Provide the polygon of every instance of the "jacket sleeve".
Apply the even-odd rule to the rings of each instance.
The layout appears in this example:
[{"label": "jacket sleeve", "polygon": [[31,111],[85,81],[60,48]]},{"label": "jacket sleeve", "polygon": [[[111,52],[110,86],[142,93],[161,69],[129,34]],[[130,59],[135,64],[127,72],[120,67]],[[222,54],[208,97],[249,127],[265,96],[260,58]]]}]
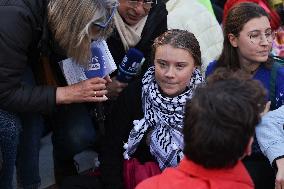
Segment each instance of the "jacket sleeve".
[{"label": "jacket sleeve", "polygon": [[130,84],[122,93],[114,103],[112,110],[106,121],[106,136],[104,137],[100,157],[102,180],[104,184],[105,189],[124,189],[123,180],[123,142],[127,141],[129,133],[133,126],[133,120],[142,118],[143,114],[141,102],[141,81],[137,80],[137,81]]},{"label": "jacket sleeve", "polygon": [[283,106],[279,108],[276,110],[269,112],[263,117],[261,122],[256,128],[256,134],[259,145],[261,149],[264,154],[269,160],[271,164],[272,164],[275,159],[279,157],[284,155],[284,129],[284,104]]},{"label": "jacket sleeve", "polygon": [[30,64],[28,57],[33,44],[33,37],[35,34],[35,23],[34,18],[27,8],[13,5],[8,6],[2,5],[0,8],[0,77],[0,108],[11,111],[20,112],[49,112],[55,107],[55,96],[56,90],[54,87],[44,86],[32,86],[22,82],[22,78],[26,71],[28,64]]}]

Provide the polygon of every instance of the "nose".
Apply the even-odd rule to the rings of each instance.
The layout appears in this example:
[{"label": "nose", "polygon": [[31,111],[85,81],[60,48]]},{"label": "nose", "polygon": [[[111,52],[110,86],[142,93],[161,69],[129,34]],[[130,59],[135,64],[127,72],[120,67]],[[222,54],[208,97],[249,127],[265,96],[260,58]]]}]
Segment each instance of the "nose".
[{"label": "nose", "polygon": [[144,14],[145,12],[143,5],[143,2],[138,2],[137,6],[135,7],[134,8],[137,14],[140,15]]},{"label": "nose", "polygon": [[173,78],[175,74],[174,68],[172,67],[168,67],[170,68],[166,69],[165,74],[165,76],[169,78]]},{"label": "nose", "polygon": [[261,35],[261,39],[260,43],[261,45],[265,45],[265,46],[270,44],[271,43],[273,42],[269,42],[269,37],[266,37],[265,34],[263,34]]}]

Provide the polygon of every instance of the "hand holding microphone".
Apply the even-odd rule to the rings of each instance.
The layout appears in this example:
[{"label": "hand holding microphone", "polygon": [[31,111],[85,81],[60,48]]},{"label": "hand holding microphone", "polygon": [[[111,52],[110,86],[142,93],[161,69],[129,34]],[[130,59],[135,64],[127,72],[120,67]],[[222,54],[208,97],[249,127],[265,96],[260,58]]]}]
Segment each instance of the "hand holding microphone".
[{"label": "hand holding microphone", "polygon": [[117,80],[121,82],[128,83],[137,75],[144,62],[144,56],[142,52],[137,49],[134,48],[130,48],[127,52],[118,68]]},{"label": "hand holding microphone", "polygon": [[144,56],[142,52],[134,48],[130,48],[127,52],[118,68],[118,75],[112,78],[112,83],[107,84],[107,89],[108,93],[107,96],[112,99],[116,99],[119,95],[132,79],[136,76],[139,71],[144,59]]}]

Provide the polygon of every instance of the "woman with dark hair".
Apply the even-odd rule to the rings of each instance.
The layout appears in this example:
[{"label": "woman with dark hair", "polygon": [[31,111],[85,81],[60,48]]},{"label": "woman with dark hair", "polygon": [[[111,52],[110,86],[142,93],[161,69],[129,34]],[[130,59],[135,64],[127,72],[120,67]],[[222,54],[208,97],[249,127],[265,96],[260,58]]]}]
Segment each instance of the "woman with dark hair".
[{"label": "woman with dark hair", "polygon": [[[206,74],[208,77],[216,68],[223,67],[233,71],[242,70],[250,74],[252,78],[260,81],[268,91],[267,100],[269,96],[276,96],[271,100],[276,102],[271,105],[275,108],[280,107],[284,102],[284,68],[281,67],[276,70],[276,77],[274,82],[275,86],[275,92],[269,91],[273,64],[275,64],[275,60],[269,56],[274,37],[274,33],[270,25],[269,16],[262,7],[254,3],[242,3],[235,6],[229,11],[224,27],[224,41],[223,50],[218,60],[213,62],[208,66]],[[252,156],[243,160],[250,173],[255,183],[256,189],[263,188],[274,188],[274,173],[270,166],[268,161],[259,150],[259,147],[256,140],[254,146],[254,150]]]}]

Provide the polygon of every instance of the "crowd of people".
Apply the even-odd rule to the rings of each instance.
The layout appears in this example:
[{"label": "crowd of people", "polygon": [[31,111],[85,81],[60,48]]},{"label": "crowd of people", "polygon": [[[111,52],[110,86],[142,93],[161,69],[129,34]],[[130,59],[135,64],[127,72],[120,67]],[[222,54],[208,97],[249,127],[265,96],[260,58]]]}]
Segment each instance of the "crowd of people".
[{"label": "crowd of people", "polygon": [[[12,189],[13,176],[16,175],[17,187],[25,189],[40,189],[39,160],[40,140],[47,132],[52,132],[54,172],[57,189],[94,189],[191,188],[235,188],[278,189],[284,188],[284,136],[284,59],[272,51],[281,36],[279,30],[284,23],[283,12],[283,2],[276,5],[264,0],[229,0],[225,1],[211,0],[69,0],[1,0],[0,6],[0,189]],[[79,65],[86,69],[92,56],[91,43],[104,39],[117,67],[127,60],[127,53],[134,49],[143,55],[143,64],[133,79],[126,82],[119,79],[119,70],[104,77],[93,77],[68,86],[58,62],[70,58]],[[94,149],[98,154],[100,164],[97,176],[79,175],[73,156],[87,149]]]}]

